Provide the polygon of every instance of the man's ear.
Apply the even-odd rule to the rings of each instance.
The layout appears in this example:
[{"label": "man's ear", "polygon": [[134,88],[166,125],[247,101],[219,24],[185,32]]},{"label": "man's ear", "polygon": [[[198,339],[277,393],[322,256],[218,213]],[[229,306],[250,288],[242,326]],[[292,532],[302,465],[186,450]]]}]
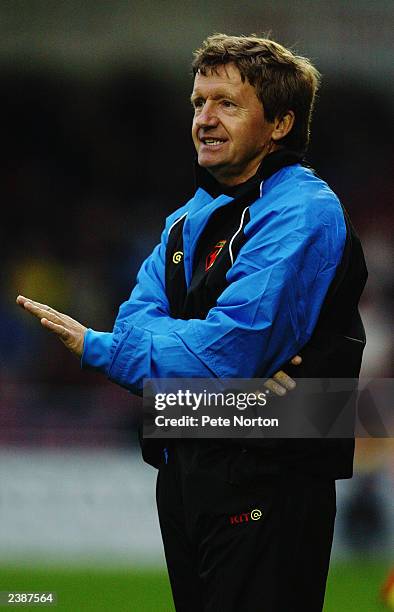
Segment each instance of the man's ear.
[{"label": "man's ear", "polygon": [[295,115],[293,111],[289,110],[281,116],[275,119],[274,124],[274,129],[271,136],[272,140],[278,141],[285,137],[290,131],[294,125]]}]

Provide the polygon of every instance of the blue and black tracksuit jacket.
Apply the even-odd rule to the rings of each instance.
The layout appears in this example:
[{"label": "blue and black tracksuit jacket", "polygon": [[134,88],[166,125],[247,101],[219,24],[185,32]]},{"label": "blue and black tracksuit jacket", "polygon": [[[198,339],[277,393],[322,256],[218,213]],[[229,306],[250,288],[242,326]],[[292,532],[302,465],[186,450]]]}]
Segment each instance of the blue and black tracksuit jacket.
[{"label": "blue and black tracksuit jacket", "polygon": [[[200,169],[200,185],[191,200],[169,216],[160,242],[142,265],[130,298],[121,306],[112,332],[87,331],[81,365],[103,371],[111,380],[135,393],[141,393],[144,378],[239,378],[268,377],[285,366],[294,355],[301,354],[304,362],[296,371],[296,376],[358,376],[365,339],[357,305],[366,280],[366,269],[360,243],[336,195],[312,170],[302,165],[299,156],[289,151],[278,151],[265,158],[256,176],[234,189],[224,190],[204,171]],[[302,441],[296,440],[291,453],[289,441],[272,451],[267,462],[276,463],[285,456],[302,457],[303,466],[312,465],[334,477],[345,477],[351,474],[353,442],[329,440],[324,451],[322,441],[307,440],[308,453]],[[156,452],[150,453],[146,446],[144,455],[150,463],[157,464]]]}]

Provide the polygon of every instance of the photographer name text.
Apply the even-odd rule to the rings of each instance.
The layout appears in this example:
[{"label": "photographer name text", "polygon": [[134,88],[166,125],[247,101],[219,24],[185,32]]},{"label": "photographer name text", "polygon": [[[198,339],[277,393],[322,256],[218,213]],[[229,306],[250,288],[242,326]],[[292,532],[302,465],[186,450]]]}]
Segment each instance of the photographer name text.
[{"label": "photographer name text", "polygon": [[166,417],[162,415],[155,416],[155,426],[165,428],[174,427],[184,428],[205,427],[217,428],[224,427],[279,427],[279,419],[275,418],[265,418],[260,416],[256,417],[245,417],[242,415],[234,415],[230,418],[226,417],[212,417],[208,415],[194,416],[184,415],[180,417]]}]

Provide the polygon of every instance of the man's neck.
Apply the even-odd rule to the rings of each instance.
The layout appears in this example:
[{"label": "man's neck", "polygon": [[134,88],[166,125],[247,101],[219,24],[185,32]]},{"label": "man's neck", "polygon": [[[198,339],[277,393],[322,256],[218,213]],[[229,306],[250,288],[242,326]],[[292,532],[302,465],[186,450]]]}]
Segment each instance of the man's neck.
[{"label": "man's neck", "polygon": [[242,190],[242,192],[268,178],[283,167],[297,163],[300,163],[303,159],[303,155],[291,150],[283,148],[271,153],[264,157],[256,173],[246,181],[233,186],[224,185],[217,181],[207,170],[196,165],[196,178],[197,186],[200,186],[214,197],[224,194],[235,198]]}]

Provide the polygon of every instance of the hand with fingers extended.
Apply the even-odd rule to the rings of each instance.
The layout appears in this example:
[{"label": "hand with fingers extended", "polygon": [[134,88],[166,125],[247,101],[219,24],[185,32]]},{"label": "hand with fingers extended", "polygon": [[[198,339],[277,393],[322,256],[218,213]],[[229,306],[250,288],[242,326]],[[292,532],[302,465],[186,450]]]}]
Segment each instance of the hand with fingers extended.
[{"label": "hand with fingers extended", "polygon": [[48,306],[20,295],[16,299],[17,304],[29,312],[40,320],[42,326],[56,334],[66,347],[79,358],[82,355],[85,335],[87,328],[67,315],[59,312]]},{"label": "hand with fingers extended", "polygon": [[[287,374],[284,371],[280,370],[265,382],[265,388],[271,392],[278,396],[282,396],[286,395],[287,391],[294,390],[296,386],[296,382]],[[300,355],[297,355],[291,359],[290,363],[295,366],[302,364],[302,359]]]}]

